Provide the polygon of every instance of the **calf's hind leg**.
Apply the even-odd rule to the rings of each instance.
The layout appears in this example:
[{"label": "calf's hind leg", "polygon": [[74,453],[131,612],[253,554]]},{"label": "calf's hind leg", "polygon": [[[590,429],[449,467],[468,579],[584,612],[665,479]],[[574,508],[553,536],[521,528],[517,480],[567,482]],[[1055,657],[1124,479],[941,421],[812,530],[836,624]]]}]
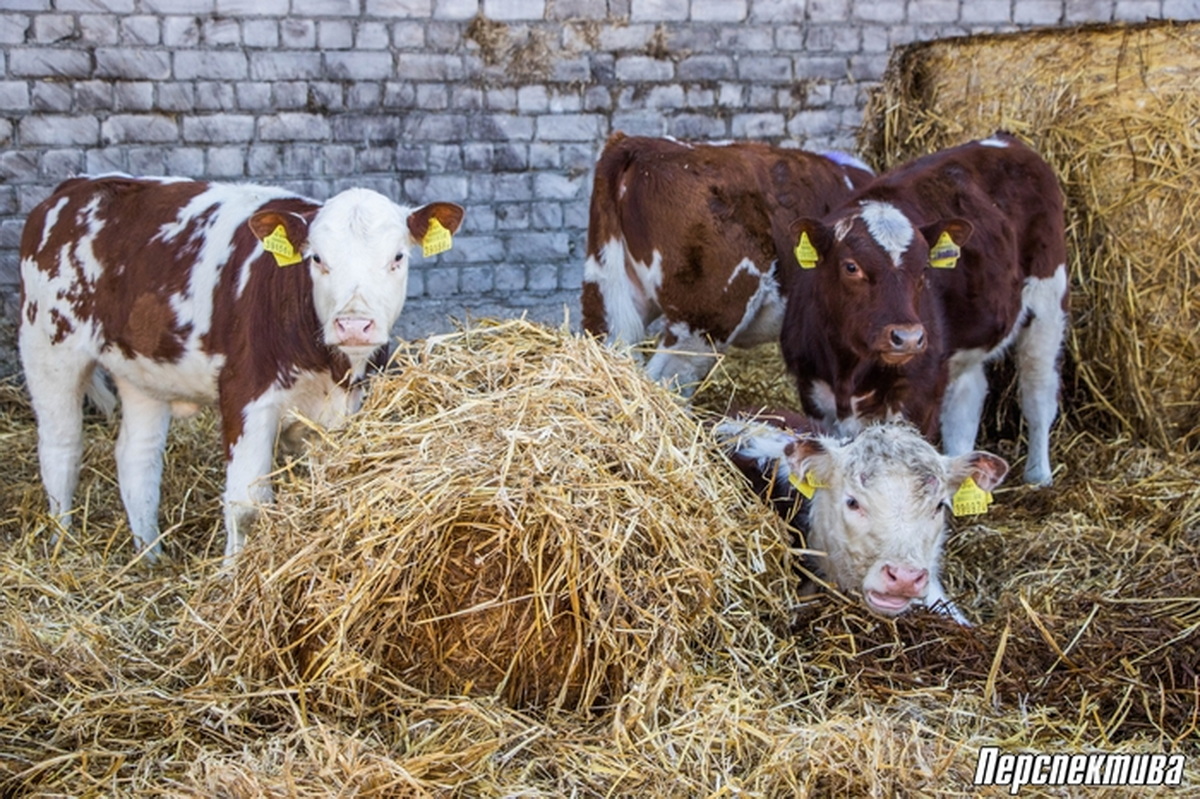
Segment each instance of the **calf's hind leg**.
[{"label": "calf's hind leg", "polygon": [[1063,308],[1067,290],[1066,266],[1060,265],[1054,275],[1046,279],[1028,278],[1023,293],[1024,303],[1030,313],[1030,321],[1017,337],[1016,354],[1021,408],[1027,427],[1028,450],[1024,476],[1026,482],[1038,485],[1049,485],[1053,479],[1049,453],[1049,435],[1051,426],[1056,416],[1060,381],[1058,361],[1066,329],[1066,314]]},{"label": "calf's hind leg", "polygon": [[37,422],[39,466],[51,516],[56,517],[64,529],[69,527],[74,496],[78,483],[83,449],[83,398],[95,366],[91,359],[66,347],[53,346],[35,331],[22,329],[19,346],[28,389]]}]

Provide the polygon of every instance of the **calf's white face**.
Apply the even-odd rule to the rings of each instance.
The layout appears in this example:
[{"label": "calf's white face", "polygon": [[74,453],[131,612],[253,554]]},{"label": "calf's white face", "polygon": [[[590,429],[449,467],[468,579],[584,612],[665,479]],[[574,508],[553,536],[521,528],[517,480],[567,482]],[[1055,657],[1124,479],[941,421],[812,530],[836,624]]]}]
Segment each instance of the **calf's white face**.
[{"label": "calf's white face", "polygon": [[847,443],[828,438],[799,438],[785,448],[788,470],[798,476],[810,475],[815,489],[809,514],[808,547],[827,553],[821,564],[823,574],[844,591],[860,594],[870,610],[885,617],[900,614],[916,603],[933,606],[944,603],[943,610],[962,620],[945,596],[938,573],[951,497],[969,476],[985,491],[999,484],[1009,468],[1003,459],[985,452],[973,452],[953,458],[942,456],[911,427],[897,424],[872,425]]},{"label": "calf's white face", "polygon": [[452,203],[434,203],[415,209],[404,207],[369,189],[355,188],[344,191],[325,202],[309,220],[294,214],[262,213],[251,220],[251,227],[260,239],[268,237],[280,223],[285,227],[289,241],[304,258],[312,278],[314,308],[321,323],[325,344],[342,350],[355,366],[365,363],[372,353],[387,343],[390,330],[402,310],[406,297],[411,247],[422,242],[435,219],[449,234],[457,231],[463,216],[462,208]]}]

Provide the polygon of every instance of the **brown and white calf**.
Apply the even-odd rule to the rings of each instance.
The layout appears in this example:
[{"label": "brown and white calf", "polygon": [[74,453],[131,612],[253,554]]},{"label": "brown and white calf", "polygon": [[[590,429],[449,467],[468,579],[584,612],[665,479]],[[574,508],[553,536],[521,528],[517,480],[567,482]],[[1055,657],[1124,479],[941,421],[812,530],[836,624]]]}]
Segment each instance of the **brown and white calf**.
[{"label": "brown and white calf", "polygon": [[852,432],[868,420],[907,418],[933,440],[940,426],[943,451],[955,456],[973,449],[987,388],[985,364],[1015,346],[1022,413],[1027,424],[1028,454],[1024,479],[1037,485],[1050,483],[1049,432],[1057,411],[1059,383],[1058,362],[1067,324],[1068,288],[1062,194],[1053,170],[1033,150],[1008,134],[1001,134],[929,155],[886,172],[821,219],[801,219],[794,227],[799,274],[792,282],[781,340],[784,358],[796,381],[806,412],[822,419],[838,432]]},{"label": "brown and white calf", "polygon": [[387,340],[405,301],[410,248],[432,231],[443,238],[458,229],[464,211],[452,203],[433,203],[413,210],[367,189],[348,189],[322,204],[277,188],[114,175],[67,180],[31,212],[21,238],[21,287],[20,354],[38,425],[39,461],[51,513],[68,523],[82,455],[82,400],[98,383],[98,367],[112,376],[123,407],[116,451],[119,485],[137,548],[153,560],[160,552],[157,518],[165,441],[171,417],[214,402],[220,410],[227,469],[224,498],[228,558],[240,551],[256,504],[269,500],[274,441],[280,425],[295,413],[324,424],[336,424],[358,407],[356,380]]},{"label": "brown and white calf", "polygon": [[646,365],[652,379],[675,384],[686,393],[708,373],[717,354],[731,345],[746,346],[777,340],[794,263],[782,262],[775,249],[781,244],[791,248],[790,223],[798,217],[823,215],[872,176],[865,166],[844,154],[822,155],[760,143],[692,144],[661,138],[630,137],[617,132],[608,141],[595,167],[582,298],[583,326],[589,333],[631,346],[642,342],[652,321],[664,319],[659,348]]},{"label": "brown and white calf", "polygon": [[[1003,480],[1009,468],[1004,460],[987,452],[974,451],[954,457],[942,456],[913,426],[898,423],[868,425],[848,440],[796,432],[754,419],[728,419],[717,426],[715,434],[737,465],[762,490],[765,485],[779,503],[789,500],[801,506],[792,523],[805,534],[805,547],[824,553],[815,561],[816,570],[843,591],[861,597],[867,608],[881,616],[895,616],[919,604],[968,622],[947,597],[940,580],[940,564],[951,500],[969,477],[980,491],[989,492]],[[796,482],[805,487],[806,498],[802,500]]]}]

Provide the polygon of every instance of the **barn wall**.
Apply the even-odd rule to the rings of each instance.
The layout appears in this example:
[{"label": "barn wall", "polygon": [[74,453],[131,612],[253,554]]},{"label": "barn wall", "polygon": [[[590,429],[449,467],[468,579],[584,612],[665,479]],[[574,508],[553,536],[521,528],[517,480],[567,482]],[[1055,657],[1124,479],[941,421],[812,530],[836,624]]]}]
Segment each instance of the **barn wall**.
[{"label": "barn wall", "polygon": [[451,252],[416,266],[402,333],[413,336],[445,328],[445,314],[504,314],[530,306],[536,316],[561,319],[564,303],[577,316],[591,167],[606,136],[614,131],[696,138],[748,138],[852,149],[868,91],[880,80],[893,46],[945,36],[1093,22],[1200,18],[1198,0],[475,0],[2,0],[0,15],[0,317],[15,318],[18,239],[25,214],[62,179],[80,172],[124,171],[282,184],[322,199],[349,185],[365,185],[415,203],[444,198],[468,207],[467,225]]}]

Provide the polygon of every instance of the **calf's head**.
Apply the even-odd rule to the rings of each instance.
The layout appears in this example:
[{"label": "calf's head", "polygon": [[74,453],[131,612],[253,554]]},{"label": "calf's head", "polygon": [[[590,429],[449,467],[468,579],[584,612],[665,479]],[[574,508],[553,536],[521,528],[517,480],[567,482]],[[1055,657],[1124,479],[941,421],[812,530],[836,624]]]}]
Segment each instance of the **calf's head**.
[{"label": "calf's head", "polygon": [[413,209],[397,204],[375,191],[359,188],[341,192],[307,215],[262,210],[249,219],[250,227],[266,248],[275,252],[281,267],[288,262],[278,256],[281,247],[287,259],[306,263],[312,278],[314,306],[326,345],[342,350],[356,367],[364,364],[370,355],[385,344],[406,299],[410,252],[413,245],[423,242],[432,233],[447,236],[458,230],[465,212],[457,204],[438,202]]},{"label": "calf's head", "polygon": [[871,425],[847,443],[828,438],[799,438],[784,448],[789,471],[813,486],[807,546],[825,552],[820,571],[843,591],[861,595],[869,609],[882,616],[896,616],[915,604],[933,605],[945,599],[938,572],[951,498],[969,476],[985,492],[999,484],[1009,469],[1004,459],[982,451],[951,458],[943,456],[911,427],[898,424]]},{"label": "calf's head", "polygon": [[797,242],[796,256],[801,268],[815,270],[815,279],[808,288],[824,307],[824,317],[833,321],[835,340],[861,360],[878,360],[890,366],[900,366],[926,351],[930,341],[920,312],[927,281],[926,269],[951,263],[955,259],[945,254],[956,249],[970,237],[971,225],[963,220],[946,220],[919,228],[896,206],[888,202],[865,200],[847,207],[825,220],[798,219],[791,228]]}]

